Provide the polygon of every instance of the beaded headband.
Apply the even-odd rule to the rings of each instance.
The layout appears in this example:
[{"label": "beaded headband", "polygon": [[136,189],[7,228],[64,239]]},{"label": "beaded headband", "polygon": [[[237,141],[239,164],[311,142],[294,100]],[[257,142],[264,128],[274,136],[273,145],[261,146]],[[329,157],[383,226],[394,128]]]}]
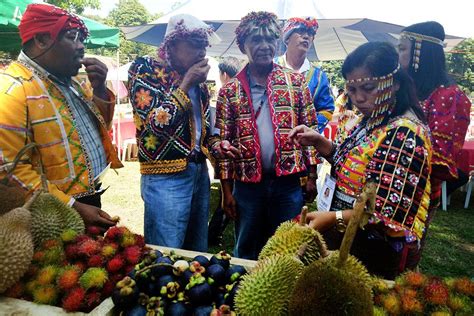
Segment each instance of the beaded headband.
[{"label": "beaded headband", "polygon": [[281,29],[277,17],[274,13],[262,11],[256,12],[252,11],[241,19],[241,21],[235,31],[237,44],[239,48],[243,47],[246,39],[254,30],[256,28],[265,28],[276,38],[280,38]]},{"label": "beaded headband", "polygon": [[394,81],[393,79],[394,75],[398,72],[400,68],[400,64],[397,64],[397,67],[393,71],[386,75],[375,77],[360,78],[346,81],[346,85],[352,83],[358,82],[373,81],[377,81],[377,96],[374,105],[375,105],[370,117],[367,122],[367,129],[370,130],[378,126],[383,122],[384,118],[391,114],[394,106],[394,102],[391,102],[392,98],[392,89]]},{"label": "beaded headband", "polygon": [[439,45],[444,48],[447,45],[441,39],[434,37],[418,33],[405,31],[400,33],[400,38],[402,38],[414,41],[413,47],[413,51],[412,66],[415,72],[417,72],[419,65],[421,50],[422,41],[427,41]]}]

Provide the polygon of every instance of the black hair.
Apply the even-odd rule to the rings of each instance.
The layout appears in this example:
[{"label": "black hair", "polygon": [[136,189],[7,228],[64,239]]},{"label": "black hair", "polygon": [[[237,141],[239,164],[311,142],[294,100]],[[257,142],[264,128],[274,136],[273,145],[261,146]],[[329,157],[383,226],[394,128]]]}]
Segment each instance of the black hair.
[{"label": "black hair", "polygon": [[218,65],[219,70],[221,74],[227,73],[226,74],[231,78],[233,78],[240,71],[241,67],[240,61],[235,57],[229,56],[230,57],[225,57]]},{"label": "black hair", "polygon": [[[399,64],[398,62],[399,56],[394,46],[387,42],[369,42],[360,46],[347,56],[342,66],[342,74],[345,80],[348,74],[357,68],[362,67],[366,68],[372,76],[377,77],[389,74],[397,68]],[[396,104],[393,111],[386,119],[387,121],[391,118],[399,116],[411,109],[421,121],[426,122],[425,117],[417,99],[415,87],[413,81],[409,76],[406,71],[400,68],[394,75],[394,82],[398,83],[400,87],[396,94]]]},{"label": "black hair", "polygon": [[[413,79],[416,87],[417,95],[420,100],[425,100],[439,85],[450,85],[454,83],[447,73],[446,68],[445,56],[443,47],[438,44],[427,41],[422,41],[419,59],[419,67],[416,72],[412,65],[414,49],[413,50],[414,40],[410,40],[412,46],[410,50],[410,60],[408,72]],[[402,32],[405,31],[434,37],[444,42],[445,34],[443,26],[437,22],[429,21],[411,25],[403,29]]]}]

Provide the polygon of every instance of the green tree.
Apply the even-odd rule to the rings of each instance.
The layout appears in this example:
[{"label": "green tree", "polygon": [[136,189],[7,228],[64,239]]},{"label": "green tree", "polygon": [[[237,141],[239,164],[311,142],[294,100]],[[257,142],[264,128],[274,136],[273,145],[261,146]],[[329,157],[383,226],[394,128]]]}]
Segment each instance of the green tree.
[{"label": "green tree", "polygon": [[469,38],[471,39],[467,39],[453,49],[450,53],[446,54],[447,64],[447,70],[456,81],[459,86],[468,94],[474,93],[474,38]]},{"label": "green tree", "polygon": [[342,60],[333,60],[335,61],[330,61],[322,62],[322,67],[324,71],[325,71],[332,86],[336,86],[339,90],[339,88],[344,88],[345,84],[345,82],[342,76],[341,71],[342,66],[343,62]]},{"label": "green tree", "polygon": [[[148,23],[158,18],[162,14],[155,15],[151,15],[143,5],[137,0],[119,0],[119,2],[113,10],[109,14],[105,21],[106,24],[113,26],[135,26]],[[120,46],[119,51],[121,63],[125,63],[133,59],[138,56],[149,55],[156,55],[156,47],[140,43],[138,43],[126,40],[122,31],[120,37]]]},{"label": "green tree", "polygon": [[87,8],[95,9],[99,9],[100,7],[100,0],[45,0],[44,2],[52,4],[72,12],[79,14],[83,13],[83,11]]}]

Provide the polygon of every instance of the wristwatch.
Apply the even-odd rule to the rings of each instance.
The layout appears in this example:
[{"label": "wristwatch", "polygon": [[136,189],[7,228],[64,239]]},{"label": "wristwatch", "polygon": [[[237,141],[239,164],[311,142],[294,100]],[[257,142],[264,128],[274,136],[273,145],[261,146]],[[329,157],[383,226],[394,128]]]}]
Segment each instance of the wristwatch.
[{"label": "wristwatch", "polygon": [[342,211],[337,211],[335,212],[336,218],[336,222],[335,226],[337,231],[341,233],[344,233],[346,230],[347,226],[344,221],[342,214]]}]

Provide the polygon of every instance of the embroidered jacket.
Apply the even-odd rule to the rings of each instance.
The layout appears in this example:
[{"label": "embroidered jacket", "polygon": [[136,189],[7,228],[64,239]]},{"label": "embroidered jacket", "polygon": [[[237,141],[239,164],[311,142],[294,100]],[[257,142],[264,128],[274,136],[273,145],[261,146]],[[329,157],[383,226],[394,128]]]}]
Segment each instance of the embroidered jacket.
[{"label": "embroidered jacket", "polygon": [[[422,236],[424,231],[430,199],[430,179],[432,150],[426,125],[412,117],[398,117],[391,120],[387,125],[376,128],[367,136],[361,125],[356,126],[341,146],[346,146],[344,155],[341,155],[341,147],[335,152],[332,174],[336,179],[336,192],[332,206],[333,210],[352,208],[351,200],[345,201],[337,198],[339,191],[343,196],[355,198],[361,191],[366,181],[374,181],[377,185],[375,213],[369,222],[370,224],[383,223],[386,227],[388,236],[405,236],[411,241]],[[355,143],[359,135],[361,142]]]},{"label": "embroidered jacket", "polygon": [[[298,147],[288,141],[288,135],[292,128],[300,124],[304,124],[312,128],[317,128],[317,121],[315,109],[311,102],[311,97],[303,76],[279,65],[274,64],[273,69],[267,78],[266,89],[272,120],[276,159],[275,170],[277,176],[283,176],[297,173],[307,170],[308,166],[317,164],[315,148],[311,147]],[[234,179],[244,182],[259,182],[262,177],[261,149],[247,74],[248,64],[239,74],[220,89],[216,109],[216,128],[220,130],[220,135],[211,140],[212,146],[220,140],[228,140],[241,151],[242,157],[235,160],[227,159],[219,160],[216,166],[216,178],[225,179]]]},{"label": "embroidered jacket", "polygon": [[[335,107],[334,99],[331,93],[329,81],[325,72],[319,67],[312,66],[307,58],[306,58],[304,63],[300,70],[304,76],[311,94],[314,106],[317,112],[318,126],[318,130],[321,134],[332,117]],[[286,62],[286,53],[276,59],[276,63],[283,67],[290,68]]]},{"label": "embroidered jacket", "polygon": [[[178,87],[183,79],[177,72],[172,70],[162,60],[158,60],[148,57],[137,58],[130,68],[129,73],[129,94],[133,109],[141,173],[146,174],[153,174],[172,173],[185,170],[188,162],[188,157],[195,146],[195,132],[191,101],[186,93]],[[208,156],[207,144],[210,127],[209,93],[206,84],[200,84],[200,99],[202,106],[201,116],[202,126],[200,147],[202,152]]]},{"label": "embroidered jacket", "polygon": [[455,84],[448,87],[442,86],[438,87],[422,104],[425,115],[430,129],[433,149],[433,156],[432,160],[433,168],[433,177],[442,180],[454,180],[458,178],[457,165],[457,160],[464,143],[465,137],[470,121],[470,113],[471,103],[468,98]]},{"label": "embroidered jacket", "polygon": [[[94,177],[89,158],[84,148],[83,140],[75,127],[75,121],[70,108],[61,92],[52,81],[41,74],[25,63],[12,62],[4,73],[0,73],[0,177],[4,176],[18,152],[27,144],[33,142],[39,145],[39,156],[37,151],[33,151],[23,158],[24,162],[16,167],[11,180],[30,192],[37,189],[40,185],[40,176],[38,170],[40,156],[44,165],[50,192],[67,204],[74,200],[70,198],[77,198],[95,193]],[[96,105],[92,102],[93,96],[90,86],[73,80],[72,85],[88,105],[97,118],[101,136],[107,159],[112,168],[118,168],[122,166],[113,147],[105,122]],[[101,101],[94,99],[96,103]],[[114,97],[110,91],[109,95]]]}]

